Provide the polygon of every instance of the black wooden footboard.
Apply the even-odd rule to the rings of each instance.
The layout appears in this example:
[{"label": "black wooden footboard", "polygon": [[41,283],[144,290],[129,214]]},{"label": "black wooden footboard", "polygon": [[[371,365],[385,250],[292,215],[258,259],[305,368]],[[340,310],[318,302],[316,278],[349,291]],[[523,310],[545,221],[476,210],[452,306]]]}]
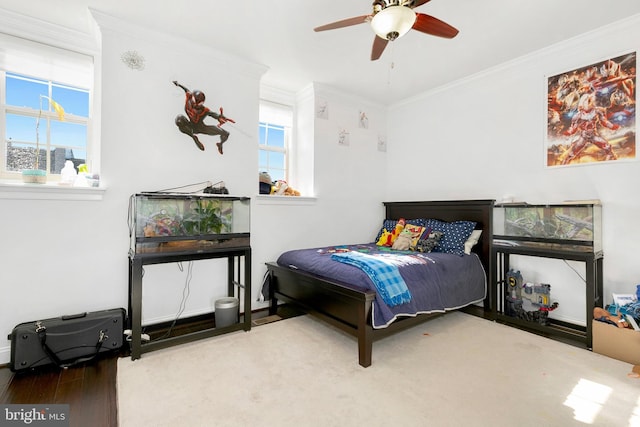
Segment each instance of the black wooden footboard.
[{"label": "black wooden footboard", "polygon": [[305,311],[354,336],[358,339],[359,361],[362,366],[370,366],[373,337],[371,322],[371,305],[375,295],[374,291],[362,292],[348,288],[340,284],[322,279],[301,271],[268,263],[267,267],[271,275],[270,295],[271,305],[271,311],[275,310],[279,301],[295,304]]}]

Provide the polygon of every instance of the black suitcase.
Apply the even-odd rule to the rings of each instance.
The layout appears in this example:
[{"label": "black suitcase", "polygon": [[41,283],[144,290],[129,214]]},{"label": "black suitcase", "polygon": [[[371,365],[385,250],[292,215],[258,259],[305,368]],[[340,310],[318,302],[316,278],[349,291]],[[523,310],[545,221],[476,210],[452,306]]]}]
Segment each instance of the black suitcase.
[{"label": "black suitcase", "polygon": [[22,323],[16,326],[8,338],[11,342],[11,357],[9,366],[12,371],[16,372],[52,364],[62,367],[66,367],[91,360],[101,353],[122,348],[125,322],[125,309],[119,308],[106,310],[65,316],[37,321]]}]

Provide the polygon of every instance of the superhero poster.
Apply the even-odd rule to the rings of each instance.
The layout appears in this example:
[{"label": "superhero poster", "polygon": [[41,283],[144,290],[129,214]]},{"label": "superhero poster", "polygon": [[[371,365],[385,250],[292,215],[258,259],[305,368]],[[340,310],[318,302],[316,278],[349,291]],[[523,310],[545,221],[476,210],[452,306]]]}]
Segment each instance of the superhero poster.
[{"label": "superhero poster", "polygon": [[636,51],[549,77],[547,81],[547,104],[546,163],[548,167],[611,162],[636,159]]}]

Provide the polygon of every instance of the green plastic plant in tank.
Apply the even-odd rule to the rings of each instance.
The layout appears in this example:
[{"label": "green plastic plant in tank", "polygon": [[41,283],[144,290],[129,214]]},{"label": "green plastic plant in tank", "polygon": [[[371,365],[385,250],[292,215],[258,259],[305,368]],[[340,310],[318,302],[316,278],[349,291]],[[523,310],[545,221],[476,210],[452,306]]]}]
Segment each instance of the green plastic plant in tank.
[{"label": "green plastic plant in tank", "polygon": [[220,216],[220,202],[216,200],[201,200],[200,205],[201,228],[205,234],[220,234],[223,225]]},{"label": "green plastic plant in tank", "polygon": [[188,208],[183,216],[183,226],[186,235],[196,235],[201,234],[200,229],[200,215],[198,211],[199,207],[199,203],[195,201],[190,203]]},{"label": "green plastic plant in tank", "polygon": [[220,218],[220,202],[216,200],[200,200],[196,202],[192,202],[188,214],[185,214],[183,218],[183,225],[188,235],[215,234],[220,234],[223,224]]}]

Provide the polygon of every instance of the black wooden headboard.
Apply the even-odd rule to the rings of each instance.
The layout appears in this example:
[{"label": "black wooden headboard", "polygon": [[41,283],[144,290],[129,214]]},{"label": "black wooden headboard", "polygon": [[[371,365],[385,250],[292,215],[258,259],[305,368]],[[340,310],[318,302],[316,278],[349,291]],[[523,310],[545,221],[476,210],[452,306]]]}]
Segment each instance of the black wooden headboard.
[{"label": "black wooden headboard", "polygon": [[476,228],[483,230],[478,244],[474,247],[473,252],[477,253],[485,269],[486,275],[490,274],[493,262],[491,255],[493,228],[493,214],[494,200],[488,199],[484,200],[460,200],[426,201],[388,202],[384,202],[386,214],[385,219],[401,219],[426,218],[437,219],[448,222],[460,220],[473,221],[477,223]]}]

